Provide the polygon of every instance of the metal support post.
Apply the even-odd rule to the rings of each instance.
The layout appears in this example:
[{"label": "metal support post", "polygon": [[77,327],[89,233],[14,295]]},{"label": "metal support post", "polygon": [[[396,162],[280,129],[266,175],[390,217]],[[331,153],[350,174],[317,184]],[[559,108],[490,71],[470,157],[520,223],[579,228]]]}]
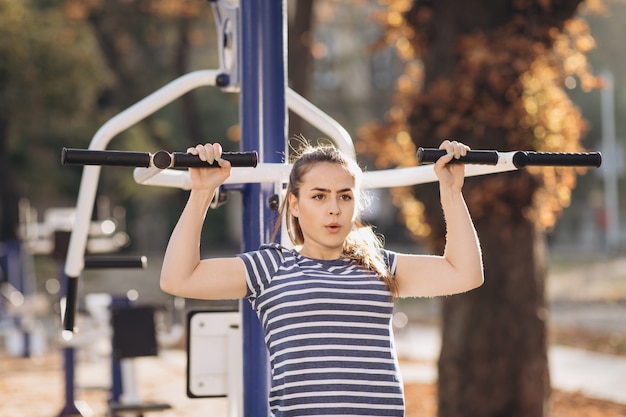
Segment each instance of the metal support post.
[{"label": "metal support post", "polygon": [[[240,113],[241,117],[242,150],[259,150],[261,162],[281,162],[286,150],[286,74],[285,5],[282,0],[243,0],[241,4],[242,44],[240,49],[241,89]],[[261,325],[255,313],[247,301],[242,300],[241,306],[243,327],[244,417],[268,415],[269,371],[268,358]],[[276,214],[269,209],[267,202],[274,191],[273,184],[247,184],[243,196],[243,221],[245,225],[243,237],[243,251],[256,250],[260,244],[269,241]]]}]

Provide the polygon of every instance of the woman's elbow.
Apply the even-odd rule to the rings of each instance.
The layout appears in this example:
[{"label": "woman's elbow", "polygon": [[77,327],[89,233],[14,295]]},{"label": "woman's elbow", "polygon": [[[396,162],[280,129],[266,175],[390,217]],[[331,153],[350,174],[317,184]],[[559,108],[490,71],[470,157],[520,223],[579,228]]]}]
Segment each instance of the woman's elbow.
[{"label": "woman's elbow", "polygon": [[469,286],[468,290],[472,290],[481,287],[484,283],[484,272],[481,267],[480,270],[475,272],[476,273],[472,274],[469,280]]},{"label": "woman's elbow", "polygon": [[484,276],[485,275],[481,274],[477,276],[474,282],[474,287],[471,289],[475,289],[481,287],[484,283]]},{"label": "woman's elbow", "polygon": [[172,279],[174,278],[167,275],[168,274],[161,273],[160,280],[160,287],[161,291],[173,295],[178,295],[177,292],[177,287],[175,284],[175,279]]}]

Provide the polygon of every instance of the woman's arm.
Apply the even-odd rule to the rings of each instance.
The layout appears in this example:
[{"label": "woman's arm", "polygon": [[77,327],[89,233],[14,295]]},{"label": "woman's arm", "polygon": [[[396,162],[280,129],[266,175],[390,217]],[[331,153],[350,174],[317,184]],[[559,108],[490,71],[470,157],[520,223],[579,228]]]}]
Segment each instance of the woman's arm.
[{"label": "woman's arm", "polygon": [[230,164],[220,158],[222,148],[217,144],[207,144],[188,149],[190,153],[198,154],[201,159],[209,162],[218,159],[220,168],[190,168],[192,187],[187,203],[171,236],[167,246],[161,271],[160,286],[163,291],[182,297],[204,299],[233,299],[245,297],[246,291],[246,276],[243,261],[235,257],[200,260],[200,238],[205,217],[216,190],[230,175]]},{"label": "woman's arm", "polygon": [[448,150],[448,155],[439,159],[434,167],[440,182],[440,198],[446,224],[446,244],[443,256],[406,255],[402,254],[398,255],[396,277],[398,281],[400,297],[448,295],[467,291],[482,285],[484,280],[480,244],[473,223],[462,194],[462,188],[464,180],[464,166],[460,164],[447,164],[452,158],[464,155],[469,148],[461,143],[444,141],[439,148]]}]

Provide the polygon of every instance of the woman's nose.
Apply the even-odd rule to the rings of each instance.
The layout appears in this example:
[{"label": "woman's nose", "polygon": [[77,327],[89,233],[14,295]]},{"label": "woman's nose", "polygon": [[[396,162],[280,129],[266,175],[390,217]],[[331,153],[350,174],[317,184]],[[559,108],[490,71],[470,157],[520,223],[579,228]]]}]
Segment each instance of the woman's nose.
[{"label": "woman's nose", "polygon": [[331,199],[330,203],[329,204],[329,214],[336,215],[340,214],[341,210],[340,208],[339,201],[335,199]]}]

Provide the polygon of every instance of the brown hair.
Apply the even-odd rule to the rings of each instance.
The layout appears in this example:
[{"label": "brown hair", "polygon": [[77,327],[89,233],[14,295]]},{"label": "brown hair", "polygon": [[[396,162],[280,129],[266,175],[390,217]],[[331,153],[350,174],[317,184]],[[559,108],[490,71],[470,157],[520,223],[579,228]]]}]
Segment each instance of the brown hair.
[{"label": "brown hair", "polygon": [[[280,209],[280,215],[275,228],[274,235],[276,235],[281,225],[281,218],[284,214],[287,232],[291,241],[295,245],[300,245],[304,243],[304,237],[297,217],[293,216],[288,208],[288,196],[293,193],[298,199],[303,177],[317,163],[329,163],[341,165],[354,180],[357,193],[357,211],[362,213],[364,197],[361,192],[362,171],[356,162],[331,145],[322,145],[314,147],[307,145],[300,150],[298,158],[294,162],[290,175],[285,197]],[[371,226],[365,224],[357,217],[355,227],[349,234],[344,242],[342,256],[355,260],[363,266],[375,272],[384,282],[394,297],[398,294],[397,282],[391,274],[383,258],[381,238],[374,233]]]}]

